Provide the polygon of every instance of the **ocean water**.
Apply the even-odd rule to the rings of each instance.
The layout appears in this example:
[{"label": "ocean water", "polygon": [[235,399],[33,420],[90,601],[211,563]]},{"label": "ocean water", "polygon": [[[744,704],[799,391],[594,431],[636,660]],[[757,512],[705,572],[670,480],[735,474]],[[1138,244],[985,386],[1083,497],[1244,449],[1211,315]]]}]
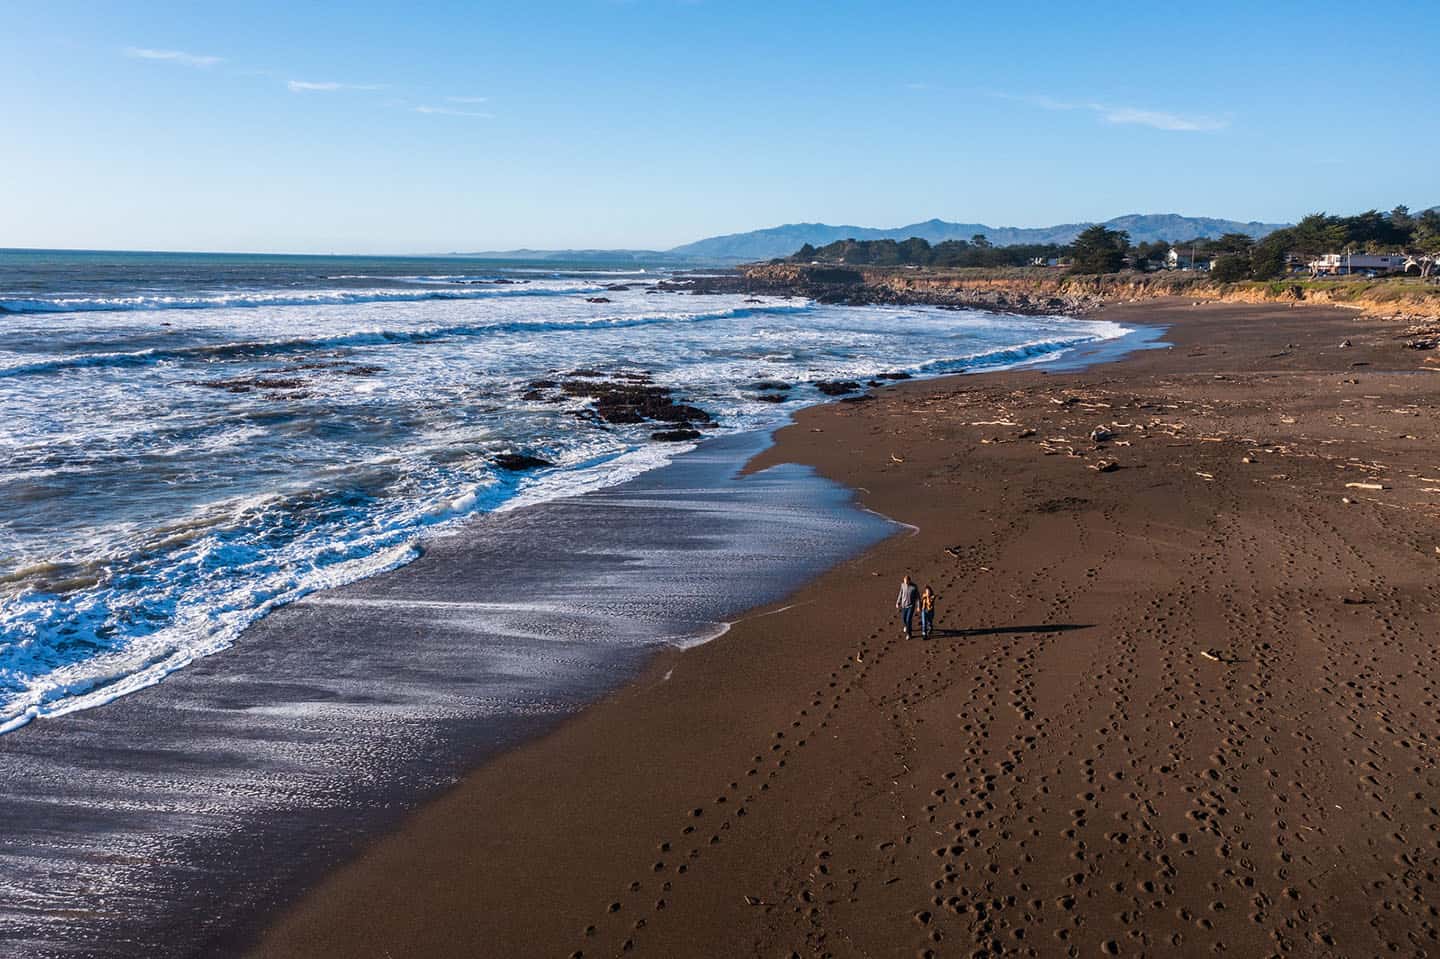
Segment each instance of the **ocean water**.
[{"label": "ocean water", "polygon": [[[114,700],[236,642],[248,624],[300,596],[405,564],[418,555],[417,544],[469,517],[609,486],[662,465],[689,445],[651,441],[656,424],[611,425],[586,415],[582,397],[555,403],[529,395],[530,382],[578,369],[644,374],[715,417],[715,435],[778,425],[792,409],[822,400],[814,381],[902,373],[926,375],[1045,361],[1127,331],[1115,323],[926,308],[826,306],[801,299],[659,292],[665,272],[638,264],[603,268],[477,260],[0,251],[0,578],[0,731]],[[495,458],[507,452],[541,456],[554,466],[523,474],[499,469]],[[781,403],[765,402],[753,385],[765,379],[794,384]]]}]

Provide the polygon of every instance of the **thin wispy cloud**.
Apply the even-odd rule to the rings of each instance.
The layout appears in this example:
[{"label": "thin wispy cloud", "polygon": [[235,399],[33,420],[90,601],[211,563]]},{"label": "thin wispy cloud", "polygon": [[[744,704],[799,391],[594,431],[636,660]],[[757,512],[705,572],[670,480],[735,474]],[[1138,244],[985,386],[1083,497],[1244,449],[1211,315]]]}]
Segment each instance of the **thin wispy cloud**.
[{"label": "thin wispy cloud", "polygon": [[133,47],[128,47],[123,50],[125,56],[136,59],[156,61],[166,61],[193,67],[208,67],[222,62],[223,58],[217,56],[192,54],[184,51]]},{"label": "thin wispy cloud", "polygon": [[414,112],[430,115],[440,115],[487,119],[492,119],[494,115],[488,112],[474,111],[440,106],[420,105],[413,108]]},{"label": "thin wispy cloud", "polygon": [[[478,119],[493,119],[493,113],[470,108],[489,102],[489,96],[449,95],[440,98],[445,105],[421,105],[410,107],[415,113]],[[222,57],[192,54],[183,51],[133,47],[127,47],[123,51],[126,56],[138,59],[171,62],[194,67],[207,67],[223,62]],[[327,80],[288,79],[284,82],[289,91],[296,94],[329,93],[348,91],[377,91],[390,89],[390,84],[372,83],[356,83]],[[275,76],[271,72],[263,70],[245,70],[236,75]],[[391,98],[386,105],[405,108],[405,99]]]},{"label": "thin wispy cloud", "polygon": [[991,95],[1001,99],[1024,103],[1049,111],[1086,111],[1098,115],[1104,122],[1116,125],[1138,125],[1166,131],[1191,132],[1212,132],[1228,127],[1228,120],[1208,116],[1175,114],[1171,112],[1108,104],[1092,101],[1065,101],[1041,95],[1019,95],[996,93]]},{"label": "thin wispy cloud", "polygon": [[368,91],[380,90],[385,88],[385,84],[364,84],[344,83],[332,81],[305,81],[292,79],[287,82],[288,89],[292,92],[300,93],[305,92],[331,92],[347,90]]},{"label": "thin wispy cloud", "polygon": [[1141,125],[1161,130],[1202,132],[1222,129],[1228,125],[1227,121],[1206,116],[1183,116],[1166,112],[1127,107],[1114,107],[1098,104],[1086,104],[1087,108],[1098,112],[1107,123]]}]

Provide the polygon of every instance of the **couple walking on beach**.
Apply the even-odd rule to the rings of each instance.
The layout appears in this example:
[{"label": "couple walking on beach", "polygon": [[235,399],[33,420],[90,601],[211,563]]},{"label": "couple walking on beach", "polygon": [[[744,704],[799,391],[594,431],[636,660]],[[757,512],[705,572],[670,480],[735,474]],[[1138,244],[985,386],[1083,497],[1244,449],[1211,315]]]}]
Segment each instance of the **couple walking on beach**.
[{"label": "couple walking on beach", "polygon": [[921,591],[907,573],[902,579],[896,605],[901,613],[904,634],[907,639],[912,638],[912,624],[915,611],[918,606],[920,614],[922,639],[928,638],[933,630],[935,604],[938,597],[928,585]]}]

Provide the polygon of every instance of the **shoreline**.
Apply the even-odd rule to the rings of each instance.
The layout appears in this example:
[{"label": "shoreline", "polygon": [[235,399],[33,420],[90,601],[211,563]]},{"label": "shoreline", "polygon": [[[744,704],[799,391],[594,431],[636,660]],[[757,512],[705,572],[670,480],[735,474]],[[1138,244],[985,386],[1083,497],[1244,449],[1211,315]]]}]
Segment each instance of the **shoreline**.
[{"label": "shoreline", "polygon": [[1435,321],[1440,318],[1440,290],[1434,283],[1408,279],[1318,279],[1294,276],[1270,281],[1215,282],[1206,274],[1183,271],[1078,275],[1057,268],[1017,267],[991,268],[921,268],[831,264],[763,263],[742,266],[735,277],[696,280],[697,287],[717,292],[735,286],[747,291],[805,295],[821,302],[865,304],[919,303],[1043,314],[1064,313],[1080,315],[1125,304],[1162,301],[1176,298],[1234,304],[1319,305],[1353,309],[1375,318],[1406,319],[1418,324],[1415,335],[1433,337]]},{"label": "shoreline", "polygon": [[[97,706],[153,685],[196,660],[223,650],[265,613],[311,593],[377,574],[414,560],[415,544],[481,515],[609,485],[651,469],[705,436],[778,426],[791,410],[830,394],[860,391],[865,369],[882,379],[957,368],[963,363],[996,365],[1051,354],[1091,335],[1114,334],[1063,321],[1003,317],[1004,332],[988,335],[995,314],[950,315],[938,311],[818,310],[815,303],[767,301],[754,308],[762,318],[817,313],[816,322],[838,334],[796,369],[760,358],[776,333],[735,296],[724,302],[652,301],[638,294],[628,296],[663,325],[671,316],[728,318],[761,338],[715,374],[700,372],[689,397],[672,392],[679,386],[638,386],[634,370],[616,369],[619,378],[575,376],[552,369],[541,380],[528,375],[500,389],[518,393],[513,409],[518,428],[509,453],[484,436],[511,428],[480,417],[478,446],[449,448],[445,443],[421,455],[422,465],[390,466],[385,457],[354,467],[354,449],[332,451],[363,476],[361,500],[347,505],[274,491],[257,499],[235,489],[204,505],[183,494],[174,508],[188,512],[179,534],[147,547],[120,522],[104,526],[89,554],[72,556],[68,528],[58,530],[51,545],[43,536],[23,539],[28,551],[53,549],[58,561],[21,566],[10,586],[20,596],[70,591],[54,604],[16,600],[36,620],[30,627],[42,641],[33,663],[24,653],[6,658],[19,669],[0,726],[0,736],[31,721]],[[262,398],[237,400],[242,434],[249,416],[270,417],[281,392],[304,400],[313,375],[318,393],[333,388],[349,364],[324,362],[298,380],[269,381],[251,376],[185,384],[225,386],[228,394],[264,393]],[[863,328],[888,314],[893,325],[914,319],[937,335],[915,343],[887,369],[853,344],[867,332],[846,327],[858,315]],[[278,436],[306,436],[323,443],[363,407],[381,422],[408,422],[403,402],[385,414],[366,398],[331,424],[314,427],[297,404],[286,408],[298,421],[272,430]],[[95,613],[97,656],[73,658],[50,649],[47,634],[63,635],[90,608],[127,610],[127,614]],[[356,397],[404,391],[402,374],[390,386],[373,363],[355,368],[383,381],[354,390]],[[248,560],[233,570],[201,558],[211,541]],[[195,476],[227,477],[240,472],[222,459],[197,462]],[[628,426],[630,405],[642,400],[658,418],[647,427]],[[948,334],[968,323],[977,326],[973,350],[951,342]],[[494,405],[487,396],[479,411],[494,421],[510,418],[510,400]],[[21,513],[22,527],[43,530],[50,521],[39,507]],[[434,472],[434,484],[407,487],[401,476],[411,469]],[[21,484],[21,502],[48,502],[46,495]],[[448,415],[470,420],[478,413],[465,400]],[[370,488],[401,489],[400,495],[370,499]],[[664,356],[645,355],[651,367],[670,369]],[[465,468],[448,472],[447,461],[468,456]],[[293,532],[261,536],[274,523]],[[743,356],[764,364],[745,373]],[[402,437],[377,437],[377,444],[404,442]],[[60,363],[90,366],[84,355]],[[235,520],[259,509],[259,522]],[[72,495],[73,489],[61,483],[53,495]],[[145,349],[125,358],[154,359]],[[533,434],[537,422],[560,422]],[[712,405],[713,413],[677,399]],[[422,420],[436,409],[420,402]],[[285,448],[261,442],[256,451]],[[815,332],[804,319],[802,337]],[[584,422],[571,431],[572,414]]]},{"label": "shoreline", "polygon": [[[983,859],[1044,883],[1031,858],[1066,860],[1078,828],[1096,851],[1070,881],[1056,871],[1061,908],[1037,899],[1033,913],[1059,912],[1055,938],[1091,948],[1217,940],[1268,950],[1277,938],[1309,934],[1288,904],[1281,925],[1210,910],[1195,876],[1234,871],[1229,839],[1220,828],[1218,865],[1189,869],[1184,824],[1199,835],[1218,829],[1215,811],[1191,819],[1183,805],[1201,784],[1223,783],[1248,805],[1254,782],[1230,782],[1234,769],[1253,770],[1249,738],[1204,699],[1243,696],[1256,680],[1214,686],[1208,663],[1240,664],[1272,648],[1225,629],[1217,660],[1196,656],[1189,627],[1164,625],[1226,577],[1228,566],[1204,559],[1202,583],[1150,594],[1145,618],[1118,627],[1113,598],[1097,606],[1096,585],[1116,564],[1143,580],[1199,576],[1177,558],[1188,550],[1226,548],[1213,527],[1226,514],[1250,516],[1255,497],[1295,499],[1295,481],[1232,477],[1211,460],[1262,443],[1310,483],[1329,476],[1272,436],[1165,443],[1143,430],[1105,450],[1123,461],[1117,474],[1084,469],[1105,454],[1044,457],[1003,423],[1094,405],[1048,394],[1173,390],[1192,419],[1216,420],[1216,404],[1264,417],[1235,396],[1235,378],[1273,393],[1269,380],[1305,381],[1304,398],[1318,407],[1315,381],[1350,380],[1368,364],[1409,360],[1386,332],[1334,311],[1148,304],[1109,312],[1170,317],[1177,348],[1058,376],[1034,370],[922,381],[880,391],[877,402],[808,408],[751,467],[798,460],[861,492],[861,505],[917,526],[913,537],[893,537],[815,579],[779,608],[740,621],[722,638],[691,650],[662,652],[640,678],[538,739],[490,762],[334,873],[278,918],[251,954],[290,957],[388,943],[429,954],[576,954],[724,955],[782,946],[797,954],[917,954],[977,931],[1020,938],[1054,916],[994,919],[1014,904],[973,912],[978,888],[959,883]],[[1151,881],[1110,835],[1119,795],[1080,800],[1100,808],[1065,827],[1076,803],[1064,789],[1097,783],[1097,763],[1150,794],[1151,818],[1182,824],[1174,834],[1148,825],[1142,849],[1166,849],[1189,872],[1167,896],[1210,925],[1161,917],[1115,933],[1117,911],[1085,900],[1134,898],[1105,888]],[[1160,665],[1185,675],[1192,691],[1155,678],[1172,714],[1201,724],[1187,738],[1217,738],[1207,780],[1194,770],[1195,788],[1158,789],[1142,780],[1186,775],[1133,754],[1137,740],[1111,727],[1154,726],[1166,713],[1156,694],[1132,710],[1125,660],[1146,676]],[[942,643],[898,644],[885,606],[904,557],[944,578],[942,598],[983,623],[956,630],[941,613]],[[1075,738],[1065,755],[1092,757],[1030,774],[1066,783],[1052,803],[1015,772],[1047,738]],[[887,425],[903,406],[919,404],[933,438],[894,462]],[[998,814],[973,813],[986,842],[962,829],[941,851],[930,849],[964,786]],[[1391,560],[1384,569],[1400,586],[1366,603],[1407,600],[1406,618],[1434,608]],[[1388,395],[1429,402],[1425,377],[1361,372]],[[1320,575],[1340,575],[1299,528],[1276,532]],[[1036,840],[1006,855],[1003,827],[1029,805]],[[1198,484],[1186,497],[1226,496],[1227,511],[1216,515],[1162,490],[1179,482]],[[1056,699],[1080,714],[1097,710],[1095,726],[1057,727]],[[1309,761],[1269,757],[1297,782],[1311,774]],[[935,489],[958,484],[966,511],[936,502]],[[1328,705],[1295,686],[1288,704],[1324,712]],[[1003,568],[1021,597],[985,586],[985,577]],[[1330,614],[1308,604],[1302,639]],[[1344,332],[1370,340],[1343,354],[1334,348]],[[1144,748],[1196,751],[1170,735]],[[1276,547],[1247,533],[1242,556]],[[1278,877],[1252,868],[1251,881],[1266,890]],[[992,418],[963,420],[973,398]],[[1323,428],[1324,415],[1306,409],[1304,429]],[[1272,666],[1266,683],[1290,683],[1284,668]],[[969,461],[1000,457],[1012,474]],[[1346,936],[1364,936],[1364,923],[1339,923]],[[945,715],[968,718],[963,728],[947,732]],[[1139,510],[1141,523],[1118,524],[1117,515]],[[1137,587],[1108,581],[1107,597]],[[1017,496],[1028,510],[996,509]],[[1006,886],[992,869],[982,888]],[[1272,903],[1297,902],[1277,886]],[[1247,532],[1225,519],[1230,538]],[[921,787],[927,768],[939,786]]]},{"label": "shoreline", "polygon": [[[383,572],[302,596],[253,623],[231,651],[200,659],[133,696],[116,697],[101,710],[78,710],[0,737],[0,792],[11,811],[7,851],[11,896],[0,907],[0,936],[27,954],[182,955],[239,949],[272,914],[477,765],[554,727],[562,718],[633,680],[653,657],[700,644],[745,620],[894,525],[853,503],[853,492],[793,466],[757,478],[743,468],[774,436],[769,427],[715,438],[623,483],[490,513],[429,542],[418,557]],[[647,566],[687,582],[659,622],[633,587]],[[1143,331],[1070,350],[1061,362],[1139,347]],[[59,902],[104,902],[104,907],[73,912],[59,941],[49,920]],[[508,597],[536,589],[561,598],[537,610]],[[1015,365],[1057,365],[1020,350]],[[747,582],[746,563],[776,575]],[[475,656],[476,633],[488,633],[492,647]]]},{"label": "shoreline", "polygon": [[[797,466],[739,478],[738,468],[769,441],[766,433],[742,433],[718,438],[619,485],[493,514],[462,532],[430,541],[421,557],[393,571],[304,597],[257,622],[231,653],[204,659],[136,696],[22,728],[0,739],[0,791],[7,805],[7,894],[0,903],[0,937],[21,954],[159,957],[234,952],[272,911],[395,826],[404,812],[440,793],[485,759],[544,732],[567,715],[638,675],[658,651],[715,634],[729,616],[782,596],[788,576],[808,577],[890,530],[884,519],[848,507],[850,492]],[[663,614],[649,594],[651,564],[684,571],[693,590],[669,597]],[[752,582],[732,560],[739,554],[771,577]],[[56,926],[56,908],[91,903]]]}]

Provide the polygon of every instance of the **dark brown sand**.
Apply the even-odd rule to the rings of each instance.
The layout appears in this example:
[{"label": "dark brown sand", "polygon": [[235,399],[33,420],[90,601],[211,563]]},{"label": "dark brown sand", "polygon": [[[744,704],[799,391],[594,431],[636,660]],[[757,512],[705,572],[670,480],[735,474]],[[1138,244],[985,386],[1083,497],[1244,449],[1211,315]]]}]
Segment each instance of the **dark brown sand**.
[{"label": "dark brown sand", "polygon": [[[857,489],[863,504],[917,527],[824,575],[781,605],[753,613],[719,641],[660,657],[641,680],[537,741],[485,766],[297,902],[255,949],[258,956],[917,956],[1026,955],[1435,956],[1440,835],[1440,650],[1440,438],[1435,415],[1440,378],[1384,324],[1338,310],[1154,303],[1109,310],[1120,321],[1170,323],[1174,347],[1077,373],[1017,372],[903,385],[868,401],[806,411],[759,463],[805,462]],[[892,600],[905,570],[941,593],[939,635],[927,642],[901,639]]]}]

